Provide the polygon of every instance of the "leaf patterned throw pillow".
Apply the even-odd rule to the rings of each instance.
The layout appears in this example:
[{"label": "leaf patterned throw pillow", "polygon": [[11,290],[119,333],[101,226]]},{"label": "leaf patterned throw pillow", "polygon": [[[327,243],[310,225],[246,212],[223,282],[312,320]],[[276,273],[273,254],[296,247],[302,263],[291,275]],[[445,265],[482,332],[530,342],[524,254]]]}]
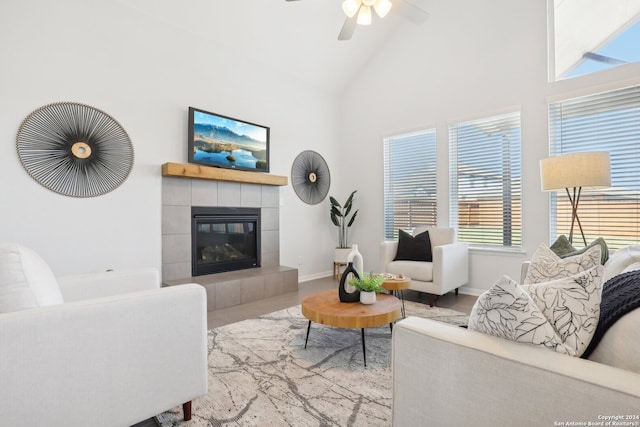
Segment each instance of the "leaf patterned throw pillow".
[{"label": "leaf patterned throw pillow", "polygon": [[588,249],[583,253],[573,256],[565,258],[561,258],[552,251],[546,244],[542,243],[535,252],[528,268],[526,276],[524,280],[524,284],[530,284],[541,283],[572,276],[580,272],[584,271],[601,264],[601,247],[596,245]]},{"label": "leaf patterned throw pillow", "polygon": [[522,286],[528,293],[557,333],[561,340],[570,351],[571,355],[580,356],[584,353],[594,334],[600,315],[600,308],[604,269],[601,264],[570,277],[549,282]]},{"label": "leaf patterned throw pillow", "polygon": [[511,340],[545,347],[560,353],[578,357],[582,355],[593,337],[599,319],[604,267],[601,264],[572,276],[543,283],[521,286],[505,275],[478,298],[470,314],[469,329]]},{"label": "leaf patterned throw pillow", "polygon": [[565,346],[555,330],[526,291],[508,276],[504,276],[487,291],[480,296],[472,308],[468,328],[491,335],[519,342],[542,346],[564,354],[570,354],[570,348]]}]

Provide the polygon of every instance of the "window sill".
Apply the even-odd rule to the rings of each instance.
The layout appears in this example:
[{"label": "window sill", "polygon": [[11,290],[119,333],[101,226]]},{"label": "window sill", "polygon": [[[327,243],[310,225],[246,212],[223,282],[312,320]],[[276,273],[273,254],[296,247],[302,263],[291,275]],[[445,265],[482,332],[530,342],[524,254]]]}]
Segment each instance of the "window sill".
[{"label": "window sill", "polygon": [[502,255],[511,256],[526,256],[526,251],[520,247],[516,248],[502,247],[498,247],[476,246],[470,245],[469,249],[471,253],[478,253],[492,255],[497,255],[504,256]]}]

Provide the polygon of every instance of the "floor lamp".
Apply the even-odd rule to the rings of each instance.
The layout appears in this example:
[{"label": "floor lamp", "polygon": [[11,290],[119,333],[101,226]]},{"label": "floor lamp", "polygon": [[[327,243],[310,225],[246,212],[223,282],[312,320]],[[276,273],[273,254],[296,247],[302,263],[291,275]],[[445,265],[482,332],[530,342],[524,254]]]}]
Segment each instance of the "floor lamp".
[{"label": "floor lamp", "polygon": [[561,155],[540,160],[540,170],[542,191],[549,192],[566,190],[572,209],[572,214],[569,240],[572,244],[574,224],[578,224],[585,246],[587,244],[577,211],[582,189],[602,188],[611,186],[610,165],[610,157],[608,152],[586,152]]}]

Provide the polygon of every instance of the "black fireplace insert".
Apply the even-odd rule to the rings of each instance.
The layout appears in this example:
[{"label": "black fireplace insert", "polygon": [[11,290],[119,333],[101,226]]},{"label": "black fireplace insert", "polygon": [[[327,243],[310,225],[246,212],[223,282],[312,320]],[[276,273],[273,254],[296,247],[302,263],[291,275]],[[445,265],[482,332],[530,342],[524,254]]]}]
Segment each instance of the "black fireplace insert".
[{"label": "black fireplace insert", "polygon": [[260,208],[210,207],[192,207],[192,275],[196,276],[259,267],[260,263]]}]

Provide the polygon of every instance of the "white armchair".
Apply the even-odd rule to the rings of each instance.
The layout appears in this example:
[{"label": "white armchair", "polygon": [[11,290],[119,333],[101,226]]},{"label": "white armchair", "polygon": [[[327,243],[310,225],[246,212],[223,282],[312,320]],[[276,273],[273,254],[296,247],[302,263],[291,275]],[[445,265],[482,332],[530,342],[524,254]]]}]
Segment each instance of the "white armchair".
[{"label": "white armchair", "polygon": [[434,306],[435,296],[443,295],[453,290],[458,294],[458,288],[467,284],[469,280],[469,248],[467,243],[457,242],[455,236],[455,230],[451,228],[440,228],[432,227],[428,228],[416,228],[413,232],[413,236],[428,230],[431,243],[433,262],[419,261],[394,261],[397,251],[398,241],[386,241],[381,243],[380,258],[380,265],[384,272],[394,274],[402,274],[411,278],[409,289],[415,290],[429,294],[429,305]]},{"label": "white armchair", "polygon": [[[64,300],[53,304],[37,302],[35,307],[19,307],[13,312],[0,302],[0,400],[0,417],[3,425],[58,426],[129,426],[179,405],[183,405],[186,418],[190,418],[191,400],[207,393],[207,348],[206,297],[204,288],[194,283],[162,289],[156,269],[138,269],[129,271],[113,271],[54,279]],[[42,265],[28,271],[16,272],[15,245],[0,245],[0,300],[28,301],[15,296],[35,281],[33,272],[43,273]],[[45,280],[40,280],[39,286],[54,275],[44,270]],[[31,262],[23,262],[26,271],[34,266]]]}]

